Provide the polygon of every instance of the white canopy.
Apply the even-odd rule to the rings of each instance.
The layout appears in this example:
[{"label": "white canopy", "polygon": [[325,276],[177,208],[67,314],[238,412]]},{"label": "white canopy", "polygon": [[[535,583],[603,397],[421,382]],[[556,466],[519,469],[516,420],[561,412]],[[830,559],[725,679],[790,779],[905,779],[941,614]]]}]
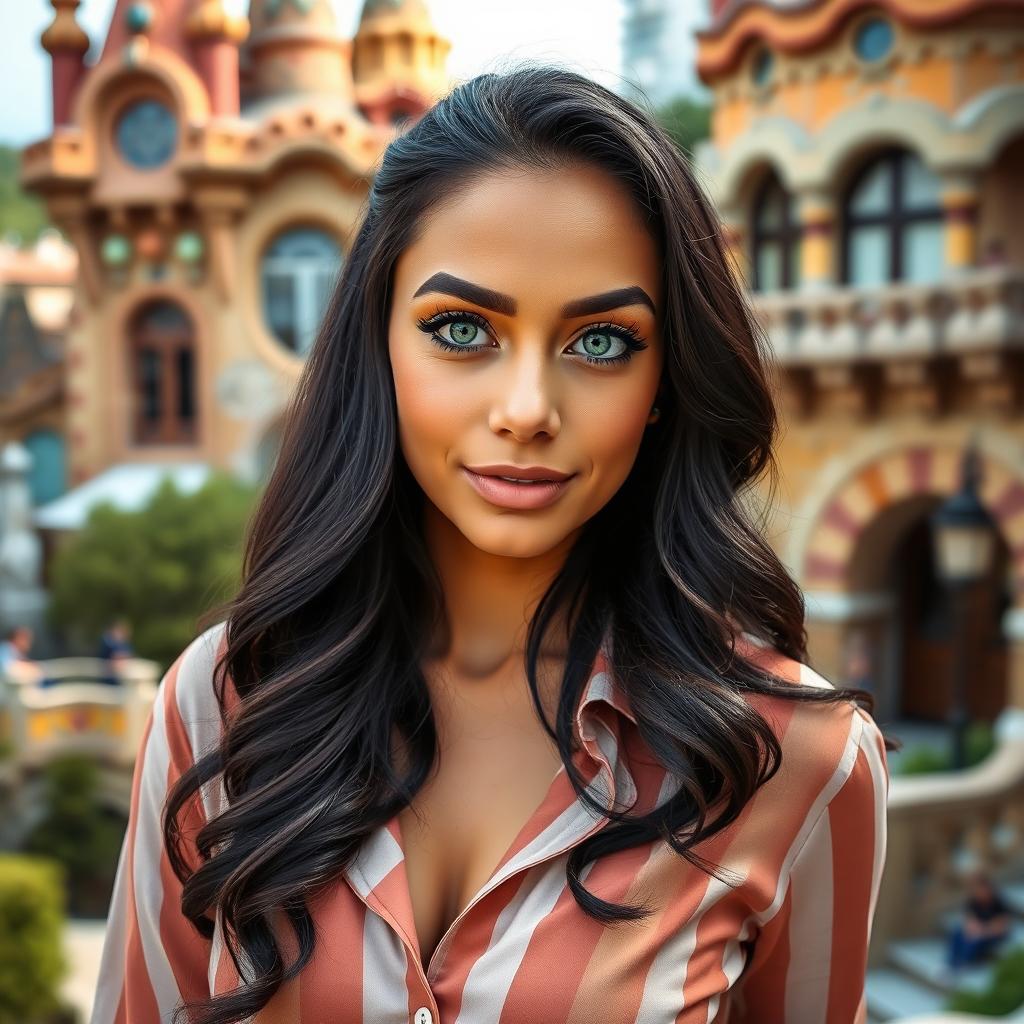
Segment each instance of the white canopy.
[{"label": "white canopy", "polygon": [[102,501],[109,501],[119,509],[130,511],[143,507],[157,488],[164,476],[170,476],[179,490],[188,493],[198,490],[210,475],[211,467],[204,463],[122,463],[110,467],[56,499],[38,507],[33,514],[33,521],[37,527],[62,530],[76,530],[83,527],[93,506]]}]

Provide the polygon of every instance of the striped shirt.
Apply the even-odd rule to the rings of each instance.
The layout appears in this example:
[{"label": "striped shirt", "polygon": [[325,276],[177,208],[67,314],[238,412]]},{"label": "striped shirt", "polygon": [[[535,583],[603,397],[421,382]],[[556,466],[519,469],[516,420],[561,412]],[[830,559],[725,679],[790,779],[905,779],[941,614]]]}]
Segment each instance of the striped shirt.
[{"label": "striped shirt", "polygon": [[[489,878],[443,936],[425,972],[421,963],[397,816],[374,831],[339,880],[310,904],[318,935],[314,958],[297,978],[281,986],[253,1024],[515,1024],[521,1022],[735,1024],[864,1024],[867,950],[885,855],[888,770],[883,737],[872,717],[849,700],[832,705],[798,704],[780,697],[745,695],[775,731],[783,750],[782,767],[751,799],[734,822],[693,849],[719,866],[730,885],[691,865],[659,840],[601,857],[583,870],[585,888],[610,902],[645,902],[654,912],[642,920],[606,926],[581,912],[565,882],[568,851],[608,823],[576,797],[563,767]],[[226,642],[223,622],[208,629],[185,648],[163,676],[135,766],[129,821],[116,876],[92,1024],[151,1024],[168,1021],[179,999],[225,993],[241,983],[218,920],[212,939],[203,938],[180,912],[180,887],[162,847],[159,813],[169,785],[218,738],[221,720],[211,681],[214,661]],[[678,784],[645,753],[631,710],[610,669],[608,650],[601,647],[577,709],[578,765],[595,796],[638,813],[663,802]],[[795,685],[833,686],[807,665],[744,638],[739,652]],[[188,826],[189,835],[226,805],[220,775],[204,786]],[[297,948],[289,928],[277,933],[288,962]]]}]

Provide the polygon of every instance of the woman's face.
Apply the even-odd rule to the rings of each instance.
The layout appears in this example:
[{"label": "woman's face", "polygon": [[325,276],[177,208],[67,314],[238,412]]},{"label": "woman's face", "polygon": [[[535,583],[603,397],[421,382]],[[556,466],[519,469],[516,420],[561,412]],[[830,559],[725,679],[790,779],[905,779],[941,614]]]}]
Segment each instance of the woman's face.
[{"label": "woman's face", "polygon": [[[567,540],[613,497],[631,470],[651,412],[662,371],[660,268],[657,249],[624,187],[610,175],[589,165],[558,173],[529,170],[493,172],[426,217],[417,238],[396,261],[389,325],[389,350],[396,392],[401,448],[410,469],[430,502],[477,548],[494,554],[524,558],[544,554]],[[513,484],[466,470],[498,465],[549,469],[570,478],[561,484]]]}]

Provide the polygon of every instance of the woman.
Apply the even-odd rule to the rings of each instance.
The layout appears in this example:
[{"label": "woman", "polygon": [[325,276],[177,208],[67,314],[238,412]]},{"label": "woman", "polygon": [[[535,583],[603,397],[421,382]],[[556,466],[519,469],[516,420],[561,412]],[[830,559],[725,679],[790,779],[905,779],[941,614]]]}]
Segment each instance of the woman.
[{"label": "woman", "polygon": [[465,82],[387,147],[365,215],[293,400],[278,461],[250,528],[241,593],[168,669],[138,763],[132,813],[112,908],[94,1024],[166,1020],[182,999],[198,1021],[490,1022],[633,1021],[863,1022],[866,951],[885,847],[886,744],[871,715],[806,665],[801,594],[755,526],[750,484],[771,464],[776,422],[761,339],[723,248],[716,216],[683,157],[648,114],[568,69],[530,66]]}]

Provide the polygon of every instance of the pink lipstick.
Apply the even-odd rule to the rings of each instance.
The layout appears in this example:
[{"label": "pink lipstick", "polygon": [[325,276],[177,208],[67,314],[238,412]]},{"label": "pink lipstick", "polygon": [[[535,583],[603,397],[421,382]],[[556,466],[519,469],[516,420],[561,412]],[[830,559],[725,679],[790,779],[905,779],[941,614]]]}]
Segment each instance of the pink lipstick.
[{"label": "pink lipstick", "polygon": [[517,467],[509,465],[479,467],[480,473],[463,465],[462,470],[473,487],[484,499],[497,506],[516,510],[531,510],[547,507],[557,500],[567,488],[569,482],[576,474],[567,474],[542,467]]}]

